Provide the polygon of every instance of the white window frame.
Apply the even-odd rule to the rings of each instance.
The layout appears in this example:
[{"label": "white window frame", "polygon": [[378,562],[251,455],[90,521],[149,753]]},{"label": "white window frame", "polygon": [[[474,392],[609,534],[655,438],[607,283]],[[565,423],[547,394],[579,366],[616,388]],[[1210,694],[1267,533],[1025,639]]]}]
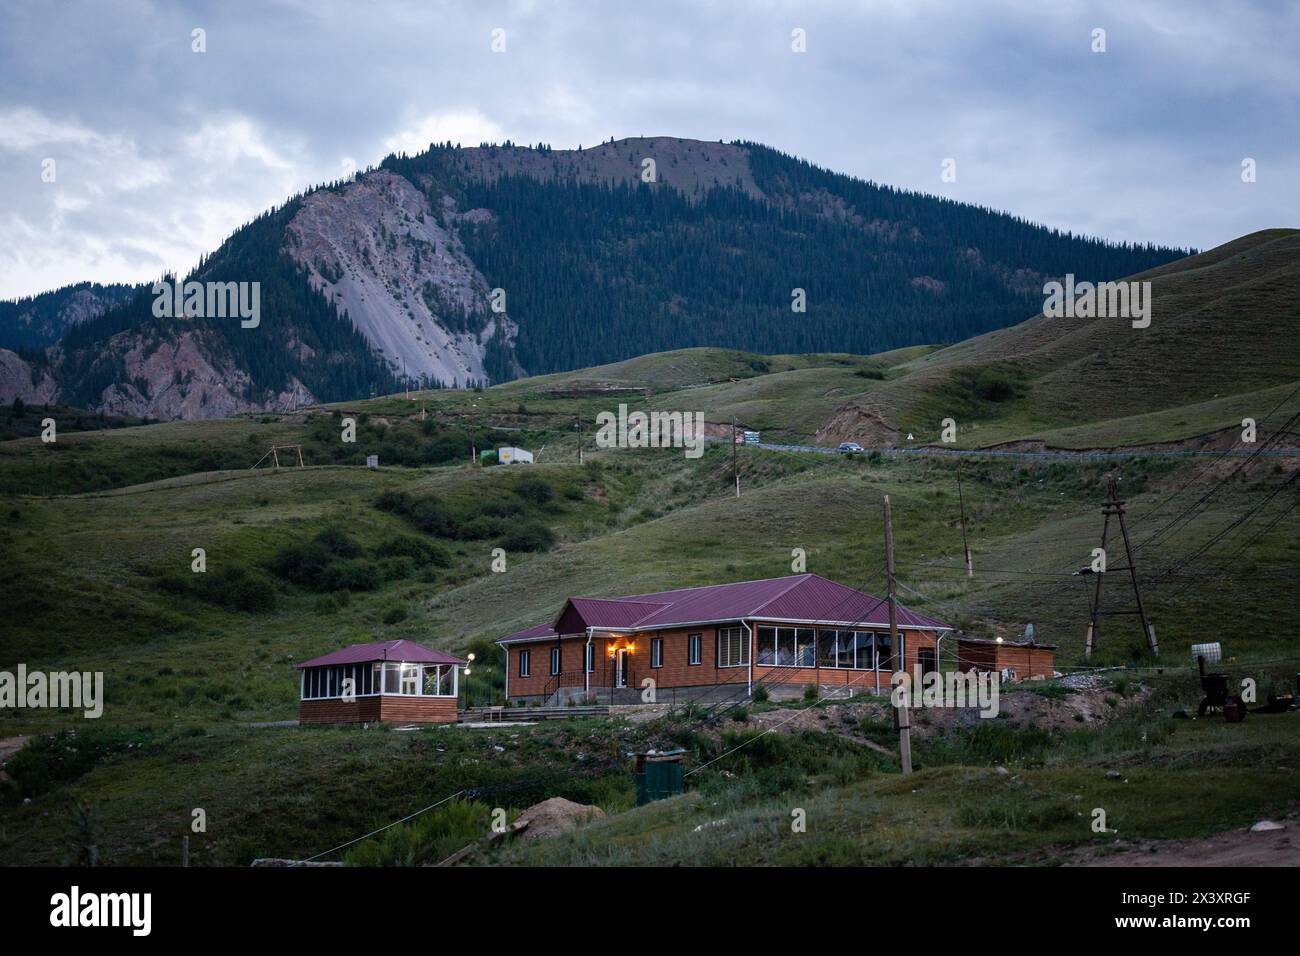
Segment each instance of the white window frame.
[{"label": "white window frame", "polygon": [[[744,628],[738,627],[718,628],[716,641],[717,665],[719,669],[726,668],[748,667],[750,662],[750,650]],[[730,642],[734,638],[739,652],[739,658],[734,660],[729,656],[723,657],[724,640]]]},{"label": "white window frame", "polygon": [[688,634],[688,666],[698,666],[702,665],[702,632]]},{"label": "white window frame", "polygon": [[562,648],[553,646],[550,650],[550,676],[556,676],[562,673]]},{"label": "white window frame", "polygon": [[650,667],[655,669],[663,667],[663,653],[664,645],[663,638],[659,637],[651,638],[650,657]]},{"label": "white window frame", "polygon": [[521,678],[527,678],[531,677],[531,654],[529,649],[521,649],[519,657],[519,669],[518,676]]}]

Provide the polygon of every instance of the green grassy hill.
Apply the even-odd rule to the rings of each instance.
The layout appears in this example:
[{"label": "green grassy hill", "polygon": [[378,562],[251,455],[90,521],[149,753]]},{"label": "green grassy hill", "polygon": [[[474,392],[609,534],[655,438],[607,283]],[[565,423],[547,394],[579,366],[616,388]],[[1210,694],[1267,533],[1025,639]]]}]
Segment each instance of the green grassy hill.
[{"label": "green grassy hill", "polygon": [[[1255,233],[1209,251],[1130,277],[1128,281],[1150,281],[1153,306],[1151,326],[1135,330],[1127,319],[1079,319],[1038,317],[919,357],[896,368],[897,375],[853,404],[926,441],[937,441],[943,417],[958,421],[959,444],[969,447],[1043,437],[1067,444],[1088,435],[1087,444],[1111,445],[1172,440],[1192,436],[1205,420],[1186,423],[1147,417],[1144,428],[1132,428],[1135,418],[1300,381],[1300,355],[1294,347],[1298,330],[1295,303],[1300,295],[1300,230],[1278,229]],[[1076,436],[1067,429],[1128,418],[1130,429],[1109,438],[1095,430]],[[853,417],[845,414],[839,427],[826,430],[828,440],[841,433],[851,438]],[[1245,405],[1261,416],[1271,406]]]},{"label": "green grassy hill", "polygon": [[[245,729],[245,723],[292,720],[297,710],[294,662],[355,641],[402,638],[479,657],[465,687],[468,703],[492,701],[503,683],[495,637],[551,618],[568,595],[605,596],[790,573],[793,549],[805,551],[808,570],[879,593],[883,587],[881,496],[891,495],[903,602],[973,634],[1017,636],[1032,622],[1040,639],[1059,643],[1058,668],[1081,667],[1090,578],[1074,576],[1099,542],[1106,473],[1120,473],[1146,599],[1164,654],[1151,661],[1130,618],[1109,618],[1091,665],[1131,666],[1121,680],[1156,683],[1154,703],[1114,730],[1080,727],[1076,735],[956,741],[924,753],[926,805],[947,821],[952,794],[975,791],[987,802],[948,822],[959,837],[911,848],[893,837],[916,826],[889,760],[823,733],[735,767],[736,779],[705,774],[674,823],[663,807],[613,819],[584,837],[509,859],[548,862],[675,862],[695,825],[716,818],[708,787],[743,826],[710,839],[706,858],[800,862],[949,861],[1007,846],[1040,861],[1080,836],[1060,809],[1112,760],[1134,768],[1133,813],[1147,801],[1172,808],[1141,825],[1148,837],[1204,832],[1277,809],[1294,790],[1294,741],[1254,717],[1238,731],[1170,731],[1170,710],[1194,705],[1189,644],[1222,640],[1233,672],[1280,691],[1300,664],[1293,581],[1300,554],[1294,519],[1296,458],[1181,458],[1150,453],[1117,461],[967,458],[960,468],[976,575],[964,571],[954,458],[879,454],[839,456],[712,444],[698,461],[677,450],[593,449],[594,415],[616,407],[705,411],[709,420],[762,429],[765,438],[801,443],[867,409],[882,434],[939,412],[953,395],[985,414],[963,441],[1044,441],[1063,447],[1119,447],[1183,441],[1277,409],[1262,435],[1300,409],[1294,356],[1282,346],[1293,319],[1276,296],[1292,287],[1296,234],[1259,235],[1159,272],[1154,323],[1143,339],[1099,327],[1064,331],[1042,319],[961,345],[870,355],[767,356],[697,348],[479,390],[418,392],[285,414],[118,428],[0,441],[0,550],[5,578],[0,667],[105,672],[107,704],[97,723],[58,711],[0,710],[0,737],[39,735],[0,783],[0,856],[49,863],[97,845],[105,862],[170,863],[190,806],[215,807],[222,827],[193,848],[198,862],[245,862],[253,855],[319,850],[468,786],[514,810],[555,793],[625,811],[632,798],[622,755],[634,747],[677,742],[700,764],[721,752],[717,731],[680,721],[640,729],[620,721],[507,732]],[[792,793],[832,819],[825,842],[781,846],[771,831]],[[1014,762],[1033,789],[1006,819],[983,767]],[[533,468],[471,467],[470,452],[510,443],[536,451]],[[993,368],[1019,389],[1007,402],[983,401],[963,386]],[[1182,803],[1202,769],[1224,786],[1224,800],[1190,814]],[[842,828],[859,812],[882,813],[892,827],[863,841]],[[301,444],[308,467],[267,468],[271,444]],[[507,550],[506,573],[490,570],[493,548]],[[356,419],[357,442],[341,441],[345,418]],[[1102,382],[1094,402],[1078,397],[1085,382]],[[204,549],[206,572],[191,571],[195,548]],[[1107,581],[1107,596],[1128,600],[1119,581]],[[440,841],[464,836],[448,817]],[[743,492],[733,495],[733,451]]]}]

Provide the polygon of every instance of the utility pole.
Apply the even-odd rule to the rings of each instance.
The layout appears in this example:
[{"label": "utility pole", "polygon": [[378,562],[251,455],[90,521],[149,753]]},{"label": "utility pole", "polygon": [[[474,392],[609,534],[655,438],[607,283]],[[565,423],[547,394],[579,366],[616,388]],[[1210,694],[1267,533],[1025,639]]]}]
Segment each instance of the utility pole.
[{"label": "utility pole", "polygon": [[[1158,656],[1159,651],[1154,629],[1146,616],[1136,572],[1136,566],[1124,518],[1125,513],[1124,502],[1119,498],[1117,479],[1113,474],[1108,476],[1107,497],[1102,510],[1104,518],[1101,545],[1103,571],[1095,572],[1096,579],[1085,645],[1085,657],[1090,658],[1099,632],[1100,617],[1104,614],[1138,614],[1143,634],[1153,655]],[[1128,570],[1136,604],[1136,611],[1125,610],[1103,611],[1101,607],[1101,593],[1105,570]],[[1127,566],[1119,568],[1110,568],[1107,564],[1107,543],[1111,517],[1117,518],[1125,551]]]},{"label": "utility pole", "polygon": [[733,448],[732,462],[733,466],[733,475],[736,497],[740,498],[740,489],[738,473],[736,431],[737,426],[735,417],[733,415],[733,427],[731,437]]},{"label": "utility pole", "polygon": [[973,569],[971,551],[968,543],[964,502],[961,479],[961,463],[959,458],[957,469],[957,482],[959,494],[960,518],[966,566],[968,577],[973,577]]},{"label": "utility pole", "polygon": [[[899,653],[897,617],[896,584],[890,499],[887,494],[884,498],[884,526],[888,596],[888,610],[891,641],[891,652]],[[912,771],[909,707],[905,696],[903,705],[895,707],[894,718],[899,734],[902,772],[909,775]],[[900,659],[901,667],[906,677],[906,659]]]},{"label": "utility pole", "polygon": [[581,466],[584,462],[583,442],[584,438],[584,432],[582,425],[581,419],[575,421],[575,428],[579,433],[578,446],[579,463]]}]

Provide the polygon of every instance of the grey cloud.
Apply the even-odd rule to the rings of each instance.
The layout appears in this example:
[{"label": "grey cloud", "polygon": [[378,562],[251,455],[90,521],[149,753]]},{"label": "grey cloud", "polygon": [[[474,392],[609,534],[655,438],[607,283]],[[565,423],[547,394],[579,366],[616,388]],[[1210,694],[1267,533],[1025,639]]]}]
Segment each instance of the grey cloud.
[{"label": "grey cloud", "polygon": [[[473,143],[484,137],[568,147],[642,133],[761,141],[838,171],[999,208],[1057,227],[1122,239],[1207,247],[1262,227],[1286,225],[1300,198],[1296,108],[1300,71],[1287,40],[1300,33],[1300,11],[1271,3],[1080,2],[704,3],[681,0],[642,5],[601,3],[134,3],[7,4],[0,14],[0,295],[26,294],[78,279],[145,280],[167,268],[185,270],[240,223],[298,190],[342,174],[342,161],[376,164],[393,144],[419,145],[424,135]],[[1248,155],[1259,162],[1259,182],[1241,184],[1238,164]],[[940,162],[950,156],[958,163],[957,183],[940,182]],[[807,30],[808,53],[790,53],[790,30]],[[1107,29],[1107,53],[1088,50],[1093,27]],[[190,31],[206,29],[207,53],[191,53]],[[43,158],[57,160],[57,183],[40,182]],[[507,53],[490,52],[494,27],[507,30]]]}]

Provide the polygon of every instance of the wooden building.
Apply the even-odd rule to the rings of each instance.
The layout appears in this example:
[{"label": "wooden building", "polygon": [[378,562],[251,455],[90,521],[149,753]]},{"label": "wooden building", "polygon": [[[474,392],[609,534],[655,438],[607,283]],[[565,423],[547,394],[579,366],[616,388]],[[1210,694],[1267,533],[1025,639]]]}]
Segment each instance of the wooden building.
[{"label": "wooden building", "polygon": [[406,640],[353,645],[295,665],[300,671],[300,724],[352,723],[386,721],[409,723],[456,722],[459,672],[465,661]]},{"label": "wooden building", "polygon": [[1015,641],[994,640],[962,636],[957,639],[958,669],[962,671],[993,672],[1007,672],[1007,679],[1014,681],[1035,678],[1051,678],[1054,674],[1054,655],[1057,645],[1040,643],[1029,640]]},{"label": "wooden building", "polygon": [[773,696],[798,696],[810,685],[824,694],[888,693],[895,671],[923,672],[937,668],[939,638],[949,626],[899,606],[897,647],[891,639],[886,601],[812,574],[610,598],[568,598],[554,620],[497,640],[506,651],[506,697],[512,701],[557,704],[569,701],[639,703],[651,686],[656,702],[695,698],[743,697],[762,685]]}]

